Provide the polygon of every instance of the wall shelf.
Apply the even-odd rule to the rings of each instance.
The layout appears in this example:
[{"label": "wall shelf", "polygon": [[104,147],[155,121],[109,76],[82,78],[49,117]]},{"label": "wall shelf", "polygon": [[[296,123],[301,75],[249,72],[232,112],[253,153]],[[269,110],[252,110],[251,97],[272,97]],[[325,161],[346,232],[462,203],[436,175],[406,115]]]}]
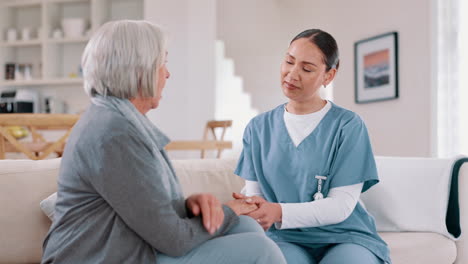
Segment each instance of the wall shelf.
[{"label": "wall shelf", "polygon": [[88,42],[90,38],[88,37],[83,37],[79,38],[69,38],[53,39],[49,39],[45,42],[52,44],[58,44],[75,43],[84,43]]},{"label": "wall shelf", "polygon": [[[144,18],[144,5],[147,0],[0,0],[0,31],[5,33],[10,29],[16,29],[18,41],[6,41],[7,34],[0,34],[0,91],[7,89],[39,89],[42,97],[52,97],[64,101],[70,106],[68,112],[77,112],[82,110],[88,99],[84,92],[59,91],[68,87],[83,86],[83,78],[72,78],[68,76],[81,76],[81,57],[91,34],[97,30],[103,23],[120,19],[132,19],[139,20]],[[73,38],[53,38],[53,32],[58,29],[62,30],[62,37],[67,35],[62,28],[62,20],[69,18],[83,18],[87,24],[81,37]],[[32,80],[6,80],[6,63],[31,65]],[[32,40],[22,41],[21,34],[25,28],[30,30]]]},{"label": "wall shelf", "polygon": [[42,44],[41,40],[37,39],[33,39],[33,40],[24,41],[20,40],[12,42],[2,42],[0,43],[0,47],[14,47],[31,46],[40,45]]},{"label": "wall shelf", "polygon": [[39,6],[43,3],[42,2],[41,0],[25,0],[23,1],[5,1],[5,3],[1,3],[0,6],[1,7],[20,7],[18,8],[26,7]]},{"label": "wall shelf", "polygon": [[67,3],[76,3],[85,2],[89,2],[89,0],[47,0],[48,3],[60,3],[58,4]]},{"label": "wall shelf", "polygon": [[44,79],[22,80],[7,80],[0,82],[0,86],[4,87],[35,86],[56,85],[75,85],[73,84],[79,85],[83,83],[83,79],[81,78],[58,78],[56,79]]}]

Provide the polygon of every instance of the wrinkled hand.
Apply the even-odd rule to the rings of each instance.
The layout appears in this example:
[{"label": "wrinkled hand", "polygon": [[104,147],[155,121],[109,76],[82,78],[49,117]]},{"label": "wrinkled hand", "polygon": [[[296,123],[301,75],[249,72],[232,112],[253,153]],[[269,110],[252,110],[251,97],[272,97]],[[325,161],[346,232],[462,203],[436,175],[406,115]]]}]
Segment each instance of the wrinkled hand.
[{"label": "wrinkled hand", "polygon": [[266,200],[261,197],[256,196],[248,197],[242,194],[234,193],[233,196],[236,199],[244,199],[248,203],[256,204],[258,207],[258,209],[254,211],[246,214],[256,220],[262,227],[265,231],[269,229],[275,222],[281,222],[282,218],[282,210],[280,204],[267,202]]},{"label": "wrinkled hand", "polygon": [[224,220],[224,212],[222,208],[221,204],[217,198],[211,194],[205,193],[195,194],[187,198],[186,203],[187,208],[191,211],[193,215],[197,216],[201,214],[204,227],[211,235],[218,230],[222,224]]},{"label": "wrinkled hand", "polygon": [[235,199],[237,200],[232,200],[225,203],[225,205],[229,206],[237,215],[245,215],[259,208],[258,207],[256,204],[247,202],[243,199]]}]

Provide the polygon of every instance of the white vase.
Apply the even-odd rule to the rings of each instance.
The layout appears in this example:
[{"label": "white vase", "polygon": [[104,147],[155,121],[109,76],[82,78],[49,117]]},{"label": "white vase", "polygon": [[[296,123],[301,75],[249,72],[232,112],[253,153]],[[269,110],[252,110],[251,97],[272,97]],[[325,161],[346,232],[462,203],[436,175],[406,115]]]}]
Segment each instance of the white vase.
[{"label": "white vase", "polygon": [[85,19],[81,18],[64,18],[61,23],[62,27],[65,37],[70,38],[76,38],[81,37],[83,36],[86,25],[86,23]]}]

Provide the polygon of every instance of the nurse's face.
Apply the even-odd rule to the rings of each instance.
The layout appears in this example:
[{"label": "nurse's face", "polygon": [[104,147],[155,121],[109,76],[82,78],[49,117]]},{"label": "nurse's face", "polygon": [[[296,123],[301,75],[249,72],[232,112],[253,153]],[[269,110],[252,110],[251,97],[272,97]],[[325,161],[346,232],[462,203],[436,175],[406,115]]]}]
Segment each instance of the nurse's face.
[{"label": "nurse's face", "polygon": [[327,85],[333,80],[335,69],[331,69],[327,73],[322,52],[316,45],[306,38],[302,38],[294,41],[289,47],[285,57],[281,65],[281,82],[283,93],[291,100],[298,102],[313,102],[318,99],[320,100],[319,89],[322,85]]}]

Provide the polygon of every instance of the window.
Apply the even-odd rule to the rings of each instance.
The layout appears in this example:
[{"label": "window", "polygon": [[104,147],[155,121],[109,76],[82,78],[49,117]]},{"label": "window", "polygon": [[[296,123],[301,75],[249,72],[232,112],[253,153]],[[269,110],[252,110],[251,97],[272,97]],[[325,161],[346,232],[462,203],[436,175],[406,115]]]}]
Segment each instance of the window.
[{"label": "window", "polygon": [[468,17],[465,15],[468,11],[468,3],[464,0],[438,0],[437,5],[437,97],[437,135],[438,141],[437,148],[438,156],[443,157],[450,157],[459,154],[463,154],[468,155],[468,50],[461,47],[468,47]]}]

